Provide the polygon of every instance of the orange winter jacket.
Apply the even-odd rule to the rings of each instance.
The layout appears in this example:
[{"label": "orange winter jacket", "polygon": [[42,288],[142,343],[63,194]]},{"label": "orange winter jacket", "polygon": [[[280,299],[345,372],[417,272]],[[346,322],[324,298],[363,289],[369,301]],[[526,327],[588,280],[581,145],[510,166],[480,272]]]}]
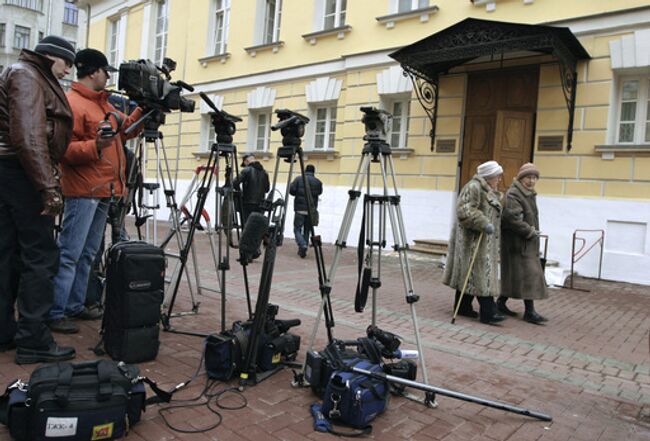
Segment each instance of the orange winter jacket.
[{"label": "orange winter jacket", "polygon": [[[123,134],[126,129],[143,115],[139,107],[128,117],[118,112],[124,121],[120,133],[114,137],[112,145],[103,149],[99,153],[95,141],[99,122],[103,120],[107,112],[117,112],[115,108],[108,102],[109,93],[102,91],[95,91],[77,82],[73,82],[71,90],[66,94],[72,110],[74,122],[72,139],[64,156],[61,161],[62,175],[61,184],[64,197],[85,197],[102,198],[114,196],[122,196],[126,194],[125,161],[123,143],[128,139],[137,136],[140,130],[134,130],[128,137]],[[110,118],[111,124],[116,128],[114,118]]]}]

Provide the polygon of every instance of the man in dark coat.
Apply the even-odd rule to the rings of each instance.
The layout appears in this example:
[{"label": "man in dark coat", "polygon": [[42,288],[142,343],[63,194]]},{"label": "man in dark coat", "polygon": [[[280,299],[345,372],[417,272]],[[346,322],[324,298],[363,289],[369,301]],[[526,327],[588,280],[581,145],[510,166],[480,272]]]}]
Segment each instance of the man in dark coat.
[{"label": "man in dark coat", "polygon": [[[309,214],[309,207],[305,187],[302,176],[297,176],[290,185],[290,194],[294,196],[294,234],[296,242],[298,246],[298,255],[302,258],[306,257],[308,246],[310,233],[312,226]],[[311,164],[306,166],[305,173],[305,177],[308,182],[311,198],[313,204],[314,214],[317,215],[318,197],[322,192],[322,182],[314,176],[315,172],[315,167]]]},{"label": "man in dark coat", "polygon": [[[63,199],[60,187],[59,161],[65,153],[72,135],[73,125],[72,113],[67,99],[58,81],[70,72],[75,55],[73,46],[62,37],[48,36],[39,42],[33,51],[22,49],[18,62],[6,68],[0,76],[0,352],[17,346],[15,361],[19,364],[62,361],[75,357],[75,348],[58,346],[44,321],[53,303],[53,280],[59,264],[59,252],[53,237],[54,219],[63,209]],[[17,297],[18,321],[14,317],[14,302]]]},{"label": "man in dark coat", "polygon": [[239,174],[233,181],[233,187],[240,191],[240,183],[242,194],[242,205],[241,209],[242,219],[242,225],[245,225],[248,216],[253,212],[262,212],[261,204],[270,188],[270,183],[268,174],[261,163],[258,162],[253,154],[248,154],[244,156],[241,166],[244,167]]},{"label": "man in dark coat", "polygon": [[511,311],[506,305],[508,298],[524,299],[525,307],[524,320],[537,325],[547,320],[534,310],[534,300],[547,298],[546,284],[539,254],[539,219],[536,198],[535,185],[539,177],[539,171],[533,163],[527,163],[521,167],[516,178],[506,194],[506,201],[502,219],[501,252],[501,295],[496,303],[500,312],[508,315],[515,316],[515,312]]}]

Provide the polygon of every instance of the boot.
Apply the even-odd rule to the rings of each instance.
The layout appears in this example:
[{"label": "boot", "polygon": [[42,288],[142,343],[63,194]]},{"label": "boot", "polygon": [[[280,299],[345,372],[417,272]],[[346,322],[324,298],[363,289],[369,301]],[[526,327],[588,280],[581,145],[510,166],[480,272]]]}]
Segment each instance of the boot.
[{"label": "boot", "polygon": [[37,349],[17,347],[15,359],[16,364],[23,364],[42,363],[57,362],[71,359],[76,356],[75,348],[71,347],[59,346],[56,342],[52,341],[46,348]]},{"label": "boot", "polygon": [[480,306],[480,319],[481,323],[487,324],[494,325],[506,319],[506,317],[496,312],[496,306],[493,297],[490,296],[486,297],[481,296],[477,296]]},{"label": "boot", "polygon": [[534,304],[533,300],[524,300],[525,306],[525,312],[523,318],[523,320],[533,324],[541,324],[548,320],[537,313],[534,308]]},{"label": "boot", "polygon": [[79,329],[78,325],[69,319],[65,317],[64,318],[48,321],[47,325],[52,332],[64,334],[71,334],[78,333]]},{"label": "boot", "polygon": [[513,316],[511,317],[517,316],[517,313],[509,309],[506,304],[508,297],[506,297],[500,296],[497,300],[497,311],[502,314],[508,316]]},{"label": "boot", "polygon": [[[475,311],[474,311],[472,306],[473,296],[464,293],[461,303],[460,307],[458,311],[458,315],[471,318],[478,318],[479,314]],[[454,304],[454,312],[455,312],[461,293],[459,290],[456,290]]]}]

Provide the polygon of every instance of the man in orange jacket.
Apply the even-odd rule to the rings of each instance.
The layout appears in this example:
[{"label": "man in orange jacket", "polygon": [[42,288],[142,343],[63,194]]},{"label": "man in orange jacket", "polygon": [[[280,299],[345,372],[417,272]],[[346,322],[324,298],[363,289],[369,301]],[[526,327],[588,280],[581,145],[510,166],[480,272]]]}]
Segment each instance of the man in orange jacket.
[{"label": "man in orange jacket", "polygon": [[[101,317],[101,311],[84,307],[90,269],[100,245],[107,219],[107,213],[111,198],[125,195],[126,190],[124,142],[128,139],[122,132],[143,115],[139,107],[128,117],[118,112],[108,101],[109,93],[104,90],[111,73],[118,71],[110,65],[104,54],[94,49],[85,49],[78,52],[75,59],[78,81],[73,83],[67,97],[73,112],[74,124],[72,140],[62,160],[62,190],[66,199],[61,233],[58,239],[60,251],[60,266],[54,281],[54,305],[50,311],[48,325],[53,332],[76,333],[79,329],[76,323],[70,319],[93,320]],[[113,130],[108,130],[106,123],[108,112],[116,112],[124,123],[119,129],[114,117],[108,118]],[[129,137],[137,136],[137,130],[130,133]]]}]

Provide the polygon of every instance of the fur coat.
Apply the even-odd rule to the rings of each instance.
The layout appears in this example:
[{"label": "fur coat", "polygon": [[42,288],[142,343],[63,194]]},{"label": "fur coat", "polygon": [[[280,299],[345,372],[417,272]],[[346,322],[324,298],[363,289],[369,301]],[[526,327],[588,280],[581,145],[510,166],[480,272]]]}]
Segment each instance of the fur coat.
[{"label": "fur coat", "polygon": [[547,297],[546,286],[544,275],[539,256],[539,238],[536,233],[539,229],[539,217],[536,202],[536,193],[525,188],[519,181],[515,180],[507,192],[502,222],[501,291],[501,295],[506,297],[529,300],[543,299]]},{"label": "fur coat", "polygon": [[457,290],[461,290],[468,272],[472,257],[477,245],[480,234],[488,224],[493,224],[495,231],[490,235],[484,233],[465,293],[469,295],[480,296],[499,296],[498,272],[499,258],[501,205],[500,200],[501,194],[491,189],[484,178],[475,175],[463,188],[457,199],[456,209],[457,221],[453,227],[449,244],[449,248],[445,270],[443,277],[443,283]]}]

